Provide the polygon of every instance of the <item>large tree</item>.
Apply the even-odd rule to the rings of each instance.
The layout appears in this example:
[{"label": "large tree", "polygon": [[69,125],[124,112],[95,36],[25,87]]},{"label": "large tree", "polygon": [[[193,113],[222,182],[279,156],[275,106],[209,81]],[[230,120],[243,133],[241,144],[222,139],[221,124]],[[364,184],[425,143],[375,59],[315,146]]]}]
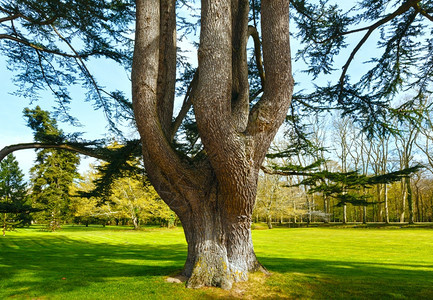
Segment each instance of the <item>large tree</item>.
[{"label": "large tree", "polygon": [[[189,279],[187,285],[193,287],[208,285],[229,288],[233,281],[246,280],[248,272],[260,267],[254,253],[250,230],[251,216],[256,195],[258,172],[269,145],[283,121],[290,106],[293,87],[289,34],[289,0],[201,0],[200,39],[198,45],[198,68],[194,71],[190,67],[181,79],[187,79],[185,100],[179,114],[174,114],[177,69],[176,30],[191,28],[185,18],[175,16],[178,6],[191,6],[188,0],[136,0],[135,5],[135,41],[132,68],[132,100],[134,116],[140,136],[145,168],[149,178],[160,196],[181,219],[188,245],[188,255],[183,272]],[[387,103],[408,81],[410,87],[419,86],[419,95],[427,93],[431,80],[432,50],[430,38],[426,38],[427,43],[415,43],[415,39],[422,35],[419,24],[424,20],[433,21],[431,1],[363,1],[354,9],[344,13],[336,6],[322,1],[313,5],[304,0],[294,0],[290,2],[297,13],[298,33],[306,47],[298,53],[310,65],[306,70],[316,78],[334,72],[334,58],[346,44],[344,38],[354,33],[361,33],[362,37],[349,54],[336,83],[319,89],[306,97],[298,95],[292,109],[293,114],[299,116],[301,106],[310,110],[320,110],[335,105],[371,128],[386,125],[381,116],[387,112]],[[40,1],[0,1],[2,27],[5,31],[0,38],[6,41],[5,53],[15,65],[21,65],[19,79],[24,80],[32,91],[47,85],[57,98],[62,109],[71,99],[62,83],[80,81],[92,91],[89,98],[108,113],[114,111],[125,117],[130,105],[119,92],[107,92],[99,86],[87,67],[87,58],[94,56],[105,56],[128,64],[128,56],[121,46],[128,43],[127,32],[134,1],[73,0],[66,3],[50,0]],[[373,60],[372,69],[357,83],[352,83],[347,76],[355,56],[374,33],[383,29],[379,46],[383,48],[383,55]],[[254,65],[247,58],[247,42],[250,36],[254,39]],[[418,65],[411,53],[417,53],[423,65]],[[125,149],[133,149],[139,143],[127,143]],[[0,156],[20,146],[6,148]],[[408,106],[404,106],[395,113],[407,112]],[[43,146],[60,146],[50,141]],[[367,24],[357,28],[360,19]],[[109,47],[114,41],[118,48]],[[182,136],[188,143],[180,143]],[[412,67],[418,72],[408,72]],[[25,145],[20,148],[36,146]]]},{"label": "large tree", "polygon": [[268,148],[285,117],[289,106],[293,87],[289,35],[289,2],[284,0],[262,1],[263,56],[266,76],[261,99],[250,110],[248,83],[247,53],[249,1],[202,1],[200,44],[198,52],[198,73],[196,85],[192,91],[191,97],[199,134],[204,147],[202,154],[191,158],[178,155],[170,140],[172,128],[176,62],[175,9],[174,0],[137,1],[136,35],[132,73],[132,84],[134,111],[142,143],[145,168],[153,185],[160,195],[179,217],[182,223],[188,244],[188,255],[183,272],[188,278],[189,287],[212,286],[231,287],[232,282],[247,279],[248,272],[256,270],[260,267],[254,252],[251,236],[251,218],[256,196],[258,173]]}]

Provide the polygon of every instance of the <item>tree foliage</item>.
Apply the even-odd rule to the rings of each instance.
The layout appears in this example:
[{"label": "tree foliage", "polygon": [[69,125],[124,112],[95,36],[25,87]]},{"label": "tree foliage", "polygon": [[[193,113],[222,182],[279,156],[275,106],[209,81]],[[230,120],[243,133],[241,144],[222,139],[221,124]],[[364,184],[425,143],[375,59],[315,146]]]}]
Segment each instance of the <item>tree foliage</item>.
[{"label": "tree foliage", "polygon": [[[37,156],[36,163],[31,170],[32,176],[31,181],[32,201],[36,207],[45,210],[39,214],[39,221],[48,222],[48,228],[53,231],[59,228],[66,215],[67,217],[70,198],[69,195],[69,189],[74,179],[78,176],[77,169],[79,162],[79,156],[69,151],[61,150],[45,149],[37,152]],[[51,117],[49,113],[40,109],[40,106],[33,109],[25,109],[25,117],[27,118],[29,127],[34,131],[35,141],[40,142],[64,142],[65,137],[62,131],[58,129],[56,120]]]},{"label": "tree foliage", "polygon": [[20,202],[24,200],[26,196],[26,190],[27,192],[26,184],[24,181],[24,175],[20,168],[16,159],[12,154],[11,154],[6,157],[6,159],[0,162],[0,188],[2,200],[8,198],[8,199]]},{"label": "tree foliage", "polygon": [[119,218],[127,218],[131,220],[135,228],[138,229],[143,222],[167,224],[173,226],[174,214],[157,194],[148,181],[130,178],[123,178],[116,181],[109,198],[119,212]]},{"label": "tree foliage", "polygon": [[24,175],[20,168],[14,156],[10,153],[4,160],[0,162],[0,212],[2,215],[2,221],[3,235],[5,235],[5,231],[18,225],[30,225],[30,220],[29,213],[35,210],[29,204],[27,193],[27,185],[24,181]]},{"label": "tree foliage", "polygon": [[[402,117],[410,117],[413,110],[413,99],[408,100],[396,109],[391,109],[391,101],[403,91],[411,90],[415,92],[415,99],[421,99],[431,94],[433,57],[432,37],[433,27],[433,4],[429,1],[414,0],[404,1],[361,1],[350,9],[342,9],[332,1],[322,1],[318,3],[302,0],[296,0],[291,2],[297,14],[293,14],[298,30],[294,35],[302,40],[303,47],[297,52],[297,58],[303,60],[308,67],[304,70],[315,79],[325,78],[329,80],[329,84],[318,83],[316,91],[309,94],[299,95],[295,98],[301,100],[298,104],[308,103],[307,109],[333,106],[342,110],[344,114],[349,115],[364,126],[371,134],[377,133],[390,128],[388,118],[390,114]],[[359,76],[349,76],[354,71],[356,63],[365,63],[364,73]],[[336,62],[338,57],[343,57],[344,63],[340,71]],[[360,61],[355,58],[363,54],[364,61]],[[373,47],[376,51],[365,51]]]},{"label": "tree foliage", "polygon": [[337,198],[339,201],[336,205],[341,206],[347,203],[358,206],[370,205],[374,203],[366,201],[370,196],[357,193],[362,189],[369,188],[378,184],[387,184],[401,180],[420,170],[422,166],[419,165],[405,169],[380,175],[374,175],[372,176],[361,174],[357,171],[341,172],[332,172],[325,170],[311,173],[309,177],[300,182],[298,185],[306,185],[310,186],[309,193],[315,193],[319,192],[325,195]]},{"label": "tree foliage", "polygon": [[82,197],[83,191],[91,193],[95,188],[95,183],[99,177],[103,176],[97,167],[84,176],[81,180],[73,184],[71,191],[72,196],[70,207],[76,222],[87,224],[95,222],[101,222],[104,224],[108,222],[113,222],[117,223],[125,221],[131,222],[136,230],[144,223],[157,224],[171,226],[175,225],[175,215],[161,199],[145,177],[144,175],[126,176],[115,179],[109,192],[99,197]]},{"label": "tree foliage", "polygon": [[69,114],[68,104],[73,100],[68,89],[71,85],[78,84],[82,85],[87,91],[86,99],[92,101],[97,109],[102,109],[107,116],[112,128],[116,128],[113,117],[122,116],[131,119],[131,105],[125,97],[123,91],[108,91],[98,83],[88,66],[91,59],[105,57],[129,68],[131,64],[131,52],[130,25],[134,17],[133,11],[134,7],[133,1],[118,1],[84,0],[64,1],[48,0],[38,1],[20,0],[16,1],[0,1],[0,52],[8,58],[9,68],[16,73],[15,80],[19,86],[18,95],[31,98],[33,100],[38,99],[40,91],[47,90],[51,92],[55,98],[57,103],[56,113],[64,119],[74,122],[78,121]]}]

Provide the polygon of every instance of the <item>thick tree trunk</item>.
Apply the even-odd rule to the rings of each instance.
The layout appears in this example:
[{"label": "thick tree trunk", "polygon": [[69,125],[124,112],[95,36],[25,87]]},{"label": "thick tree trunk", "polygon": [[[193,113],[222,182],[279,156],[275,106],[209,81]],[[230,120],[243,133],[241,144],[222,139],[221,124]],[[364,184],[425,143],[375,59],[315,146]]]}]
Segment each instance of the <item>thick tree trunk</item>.
[{"label": "thick tree trunk", "polygon": [[248,101],[248,78],[246,49],[248,34],[248,0],[202,0],[200,43],[198,54],[199,72],[190,96],[200,137],[204,151],[195,157],[180,154],[176,151],[170,138],[177,127],[171,124],[174,99],[174,83],[173,76],[176,64],[175,45],[174,0],[136,0],[137,15],[135,45],[132,69],[132,89],[134,112],[142,143],[144,164],[149,178],[159,195],[178,216],[182,223],[188,245],[188,255],[183,273],[188,277],[187,287],[219,286],[228,290],[235,281],[247,280],[248,273],[261,267],[254,254],[251,236],[251,218],[256,195],[258,172],[271,142],[285,118],[290,102],[294,84],[292,79],[289,34],[289,0],[262,0],[262,11],[263,55],[266,72],[262,98],[250,109]]},{"label": "thick tree trunk", "polygon": [[194,288],[198,288],[204,286],[216,286],[229,290],[234,282],[248,280],[248,272],[258,270],[261,266],[258,262],[254,252],[251,236],[251,220],[247,217],[227,218],[221,217],[225,214],[219,209],[217,205],[211,205],[213,206],[204,208],[183,222],[185,234],[188,244],[188,255],[183,271],[183,275],[189,278],[187,282],[187,287]]}]

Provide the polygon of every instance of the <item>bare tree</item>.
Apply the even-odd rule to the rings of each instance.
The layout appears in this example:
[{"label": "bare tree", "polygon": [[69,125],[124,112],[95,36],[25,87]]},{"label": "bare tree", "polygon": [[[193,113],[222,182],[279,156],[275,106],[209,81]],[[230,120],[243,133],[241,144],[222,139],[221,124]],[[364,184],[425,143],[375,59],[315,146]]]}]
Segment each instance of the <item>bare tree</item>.
[{"label": "bare tree", "polygon": [[[408,168],[413,160],[413,152],[415,144],[416,139],[419,134],[418,128],[411,123],[406,123],[406,128],[400,131],[400,133],[395,136],[395,143],[400,163],[400,168],[403,169]],[[410,225],[414,223],[414,208],[412,191],[411,182],[411,178],[408,176],[403,179],[401,183],[402,187],[402,207],[400,217],[400,222],[404,222],[405,218],[406,203],[407,203],[409,212],[409,217],[408,221]]]},{"label": "bare tree", "polygon": [[[336,156],[340,159],[341,165],[341,170],[344,174],[349,170],[349,154],[352,150],[354,139],[350,139],[349,134],[350,134],[349,127],[350,122],[349,118],[343,118],[341,119],[336,119],[333,124],[335,131],[334,140],[338,147],[336,150]],[[345,202],[343,205],[343,224],[347,224],[347,205]]]}]

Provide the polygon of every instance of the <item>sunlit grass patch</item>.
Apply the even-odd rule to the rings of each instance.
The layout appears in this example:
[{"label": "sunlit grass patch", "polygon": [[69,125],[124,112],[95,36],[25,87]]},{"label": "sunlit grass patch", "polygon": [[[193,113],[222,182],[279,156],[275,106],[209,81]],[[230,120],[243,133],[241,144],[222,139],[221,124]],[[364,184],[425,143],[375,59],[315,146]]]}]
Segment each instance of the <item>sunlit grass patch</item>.
[{"label": "sunlit grass patch", "polygon": [[63,231],[52,233],[43,231],[38,228],[20,229],[0,238],[0,299],[206,299],[222,298],[257,299],[433,299],[433,229],[403,229],[320,228],[278,228],[271,230],[253,230],[253,237],[256,253],[262,263],[273,274],[269,276],[262,273],[251,274],[248,282],[236,283],[230,292],[215,288],[208,288],[196,290],[186,289],[182,283],[167,283],[166,278],[182,270],[187,249],[182,229],[147,228],[137,231],[124,227],[90,227],[66,226]]}]

